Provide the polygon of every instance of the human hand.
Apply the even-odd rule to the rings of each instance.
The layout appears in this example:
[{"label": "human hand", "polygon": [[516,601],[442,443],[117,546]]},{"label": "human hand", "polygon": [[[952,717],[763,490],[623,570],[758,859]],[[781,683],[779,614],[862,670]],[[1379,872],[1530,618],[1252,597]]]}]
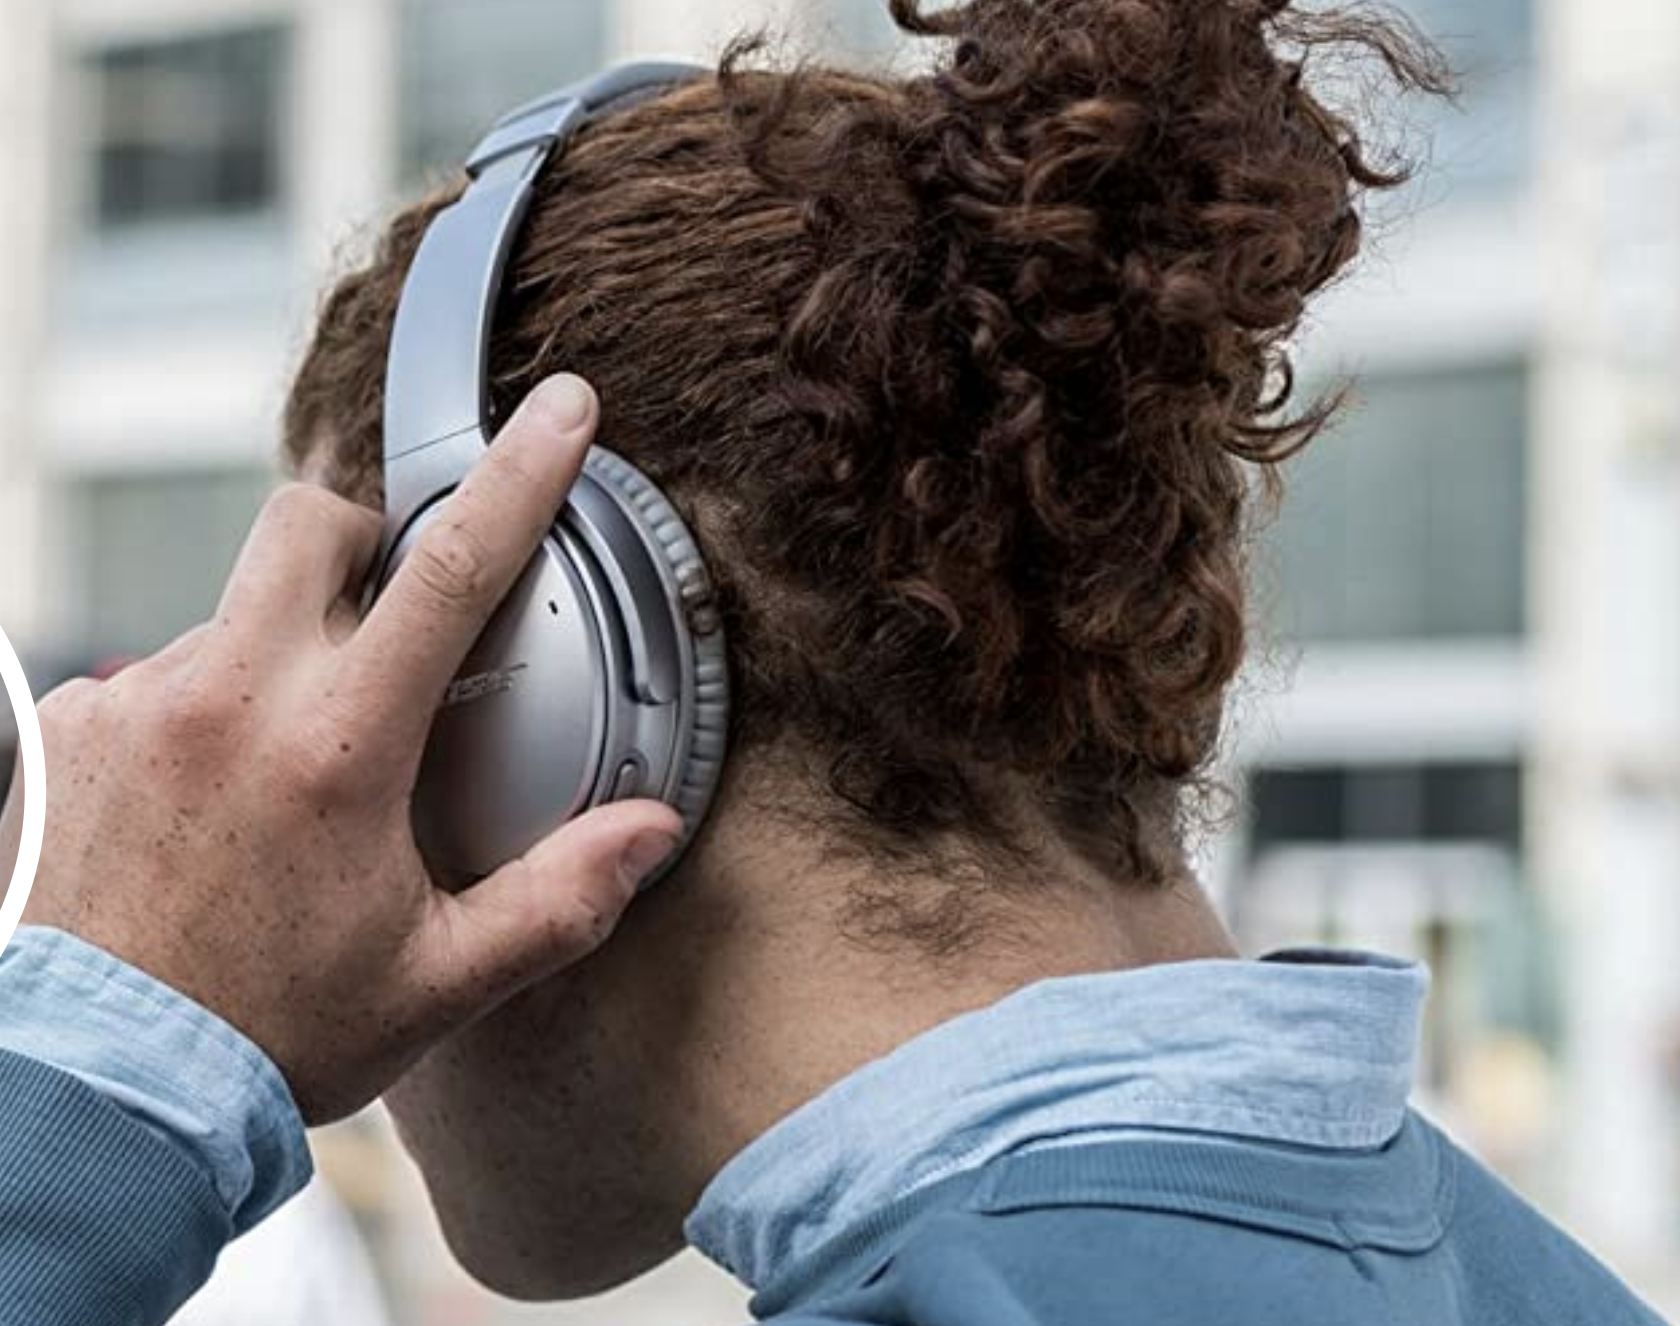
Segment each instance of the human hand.
[{"label": "human hand", "polygon": [[676,812],[654,801],[625,802],[592,810],[486,880],[455,896],[438,888],[424,866],[411,831],[410,803],[432,717],[466,653],[535,550],[580,470],[599,415],[593,392],[573,377],[539,386],[422,537],[363,621],[357,604],[381,535],[380,517],[320,489],[296,484],[279,492],[262,511],[213,621],[107,682],[73,682],[39,704],[49,775],[49,807],[41,863],[23,920],[72,932],[151,974],[237,1026],[278,1064],[310,1124],[341,1117],[375,1098],[434,1042],[599,946],[645,877],[673,848],[681,826]]}]

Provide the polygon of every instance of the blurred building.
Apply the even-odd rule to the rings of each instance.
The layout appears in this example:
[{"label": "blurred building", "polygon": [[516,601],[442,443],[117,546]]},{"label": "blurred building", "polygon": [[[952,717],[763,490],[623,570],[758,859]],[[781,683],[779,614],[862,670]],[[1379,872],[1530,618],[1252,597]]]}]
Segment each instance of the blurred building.
[{"label": "blurred building", "polygon": [[[1209,874],[1248,946],[1319,940],[1414,952],[1433,962],[1439,986],[1425,1054],[1430,1101],[1455,1129],[1651,1295],[1672,1294],[1662,1270],[1680,1265],[1680,841],[1680,92],[1680,9],[1669,0],[1413,0],[1407,7],[1446,43],[1467,78],[1463,108],[1394,127],[1399,148],[1433,142],[1431,169],[1380,227],[1374,260],[1319,311],[1303,354],[1309,382],[1360,381],[1348,422],[1292,467],[1290,500],[1258,568],[1274,649],[1247,684],[1232,749],[1242,808],[1210,849]],[[319,289],[340,254],[505,106],[623,55],[709,55],[741,25],[771,19],[799,40],[864,57],[888,51],[893,37],[873,0],[7,0],[0,31],[0,364],[0,622],[35,658],[85,658],[152,647],[206,615],[271,474],[276,412]],[[740,1297],[688,1262],[606,1307],[517,1311],[490,1305],[449,1271],[411,1176],[393,1164],[377,1118],[328,1138],[336,1175],[380,1247],[402,1322],[740,1320]]]}]

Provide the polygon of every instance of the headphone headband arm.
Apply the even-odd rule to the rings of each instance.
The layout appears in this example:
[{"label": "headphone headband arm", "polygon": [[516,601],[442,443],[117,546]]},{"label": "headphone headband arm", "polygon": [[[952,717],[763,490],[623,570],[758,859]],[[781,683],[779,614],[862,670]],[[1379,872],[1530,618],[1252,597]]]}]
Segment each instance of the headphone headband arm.
[{"label": "headphone headband arm", "polygon": [[490,441],[493,427],[488,394],[488,356],[493,321],[509,256],[531,201],[535,180],[555,152],[561,151],[580,127],[600,115],[709,72],[691,65],[639,64],[612,71],[519,108],[501,120],[467,158],[470,183],[460,198],[432,221],[413,260],[396,314],[386,377],[384,424],[385,532],[383,554],[387,555],[419,512],[457,485]]}]

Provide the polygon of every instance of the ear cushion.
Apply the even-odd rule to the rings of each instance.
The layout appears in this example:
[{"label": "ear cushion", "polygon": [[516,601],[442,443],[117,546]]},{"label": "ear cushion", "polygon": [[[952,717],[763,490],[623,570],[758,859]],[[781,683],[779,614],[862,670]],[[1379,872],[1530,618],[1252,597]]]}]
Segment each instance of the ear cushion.
[{"label": "ear cushion", "polygon": [[710,575],[692,536],[677,511],[649,479],[622,457],[599,446],[591,448],[586,459],[586,472],[612,494],[647,537],[648,546],[674,580],[681,608],[675,611],[678,630],[692,645],[695,665],[694,703],[684,728],[684,740],[676,758],[680,780],[671,803],[684,820],[684,834],[673,862],[698,830],[720,781],[727,743],[729,699],[726,639],[712,609],[713,591]]}]

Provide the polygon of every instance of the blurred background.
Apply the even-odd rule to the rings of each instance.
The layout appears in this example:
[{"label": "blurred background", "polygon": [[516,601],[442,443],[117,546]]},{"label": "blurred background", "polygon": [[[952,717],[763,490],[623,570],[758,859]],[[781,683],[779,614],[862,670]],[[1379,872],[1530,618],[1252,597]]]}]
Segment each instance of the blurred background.
[{"label": "blurred background", "polygon": [[[1426,1104],[1466,1142],[1671,1314],[1680,1311],[1680,373],[1680,8],[1670,0],[1414,0],[1407,6],[1465,71],[1463,106],[1410,121],[1405,141],[1430,147],[1431,167],[1384,221],[1363,272],[1319,308],[1302,354],[1310,379],[1358,378],[1354,407],[1338,431],[1291,468],[1291,496],[1257,568],[1272,647],[1243,687],[1230,754],[1239,810],[1206,850],[1205,872],[1248,950],[1318,940],[1427,957],[1437,980],[1423,1063]],[[711,56],[740,27],[771,20],[798,47],[853,62],[903,59],[877,0],[5,0],[0,17],[0,615],[40,689],[111,656],[148,650],[205,616],[273,472],[276,412],[320,287],[390,205],[455,160],[495,113],[524,98],[627,55]],[[307,1201],[231,1252],[214,1286],[182,1319],[198,1326],[473,1326],[518,1322],[739,1326],[745,1295],[691,1257],[598,1304],[518,1309],[483,1296],[450,1267],[415,1179],[377,1110],[315,1138],[323,1180]]]}]

